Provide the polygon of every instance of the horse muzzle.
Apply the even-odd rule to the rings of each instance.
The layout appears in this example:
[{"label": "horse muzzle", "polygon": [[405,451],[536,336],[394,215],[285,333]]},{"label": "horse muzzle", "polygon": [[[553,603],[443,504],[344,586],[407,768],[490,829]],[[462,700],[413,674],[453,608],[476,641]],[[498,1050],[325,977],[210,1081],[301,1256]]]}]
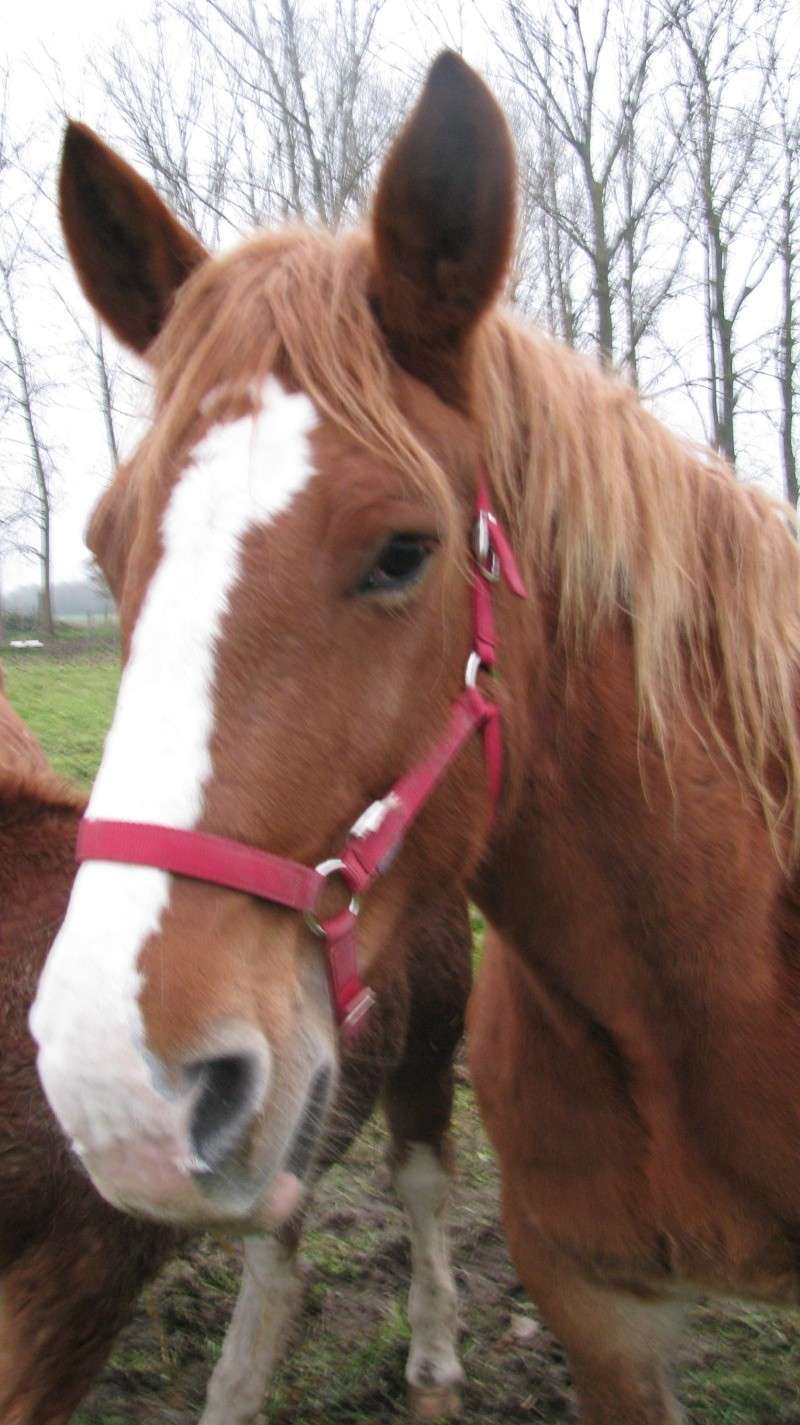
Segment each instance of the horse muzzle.
[{"label": "horse muzzle", "polygon": [[[79,1085],[62,1074],[51,1050],[41,1051],[38,1069],[49,1098],[78,1155],[102,1196],[123,1211],[180,1226],[228,1225],[268,1229],[281,1225],[298,1207],[327,1111],[333,1080],[333,1065],[321,1044],[299,1062],[276,1068],[270,1048],[261,1032],[245,1024],[224,1026],[202,1053],[168,1068],[145,1052],[137,1055],[135,1083],[123,1075],[108,1079],[82,1074]],[[124,1119],[105,1111],[111,1100],[128,1105]]]}]

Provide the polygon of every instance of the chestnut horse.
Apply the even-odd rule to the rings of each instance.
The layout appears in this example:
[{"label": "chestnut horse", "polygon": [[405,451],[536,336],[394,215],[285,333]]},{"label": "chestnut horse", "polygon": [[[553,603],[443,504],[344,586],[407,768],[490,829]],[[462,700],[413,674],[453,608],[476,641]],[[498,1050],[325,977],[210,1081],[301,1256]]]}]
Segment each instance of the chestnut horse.
[{"label": "chestnut horse", "polygon": [[35,1056],[26,1021],[41,966],[66,908],[75,873],[75,838],[84,800],[55,776],[37,743],[4,699],[0,683],[0,1077],[0,1417],[5,1425],[56,1425],[67,1420],[101,1365],[142,1284],[153,1276],[175,1241],[172,1231],[125,1217],[101,1199],[72,1155],[44,1100],[35,1072]]},{"label": "chestnut horse", "polygon": [[[64,914],[75,874],[75,839],[84,798],[54,775],[39,746],[3,695],[0,677],[0,1245],[0,1417],[5,1425],[64,1425],[88,1389],[145,1282],[153,1277],[178,1240],[174,1229],[125,1216],[100,1198],[68,1147],[41,1094],[26,1018],[46,952]],[[456,1306],[442,1223],[446,1179],[430,1181],[425,1146],[406,1154],[408,1138],[443,1154],[450,1109],[453,1050],[460,1036],[470,975],[470,931],[463,902],[456,899],[408,920],[386,993],[377,984],[378,1004],[369,1038],[346,1058],[337,1102],[317,1171],[338,1159],[367,1117],[382,1089],[394,1136],[395,1182],[411,1216],[413,1273],[411,1307],[412,1340],[408,1371],[412,1399],[421,1414],[443,1414],[456,1405],[461,1370],[455,1354]],[[297,1219],[274,1238],[248,1237],[240,1296],[209,1389],[202,1425],[249,1425],[261,1409],[268,1377],[283,1343],[300,1288],[296,1257],[301,1223]]]},{"label": "chestnut horse", "polygon": [[[402,913],[448,887],[469,887],[492,926],[471,1016],[471,1061],[478,1095],[501,1161],[505,1221],[516,1267],[570,1354],[584,1425],[651,1425],[678,1419],[662,1370],[670,1331],[697,1290],[796,1300],[800,1188],[800,943],[795,865],[800,755],[796,709],[800,621],[800,556],[783,507],[667,432],[618,378],[525,327],[495,306],[513,245],[515,168],[507,124],[486,87],[455,55],[441,56],[381,172],[369,231],[337,236],[294,230],[254,238],[223,258],[209,259],[142,181],[85,130],[70,130],[63,165],[61,215],[83,289],[124,342],[149,354],[156,382],[152,427],[95,512],[89,540],[119,597],[127,668],[89,815],[96,823],[147,823],[193,846],[200,831],[270,853],[296,874],[336,856],[368,801],[392,817],[400,778],[429,765],[466,697],[502,711],[504,782],[495,802],[479,736],[466,738],[389,865],[364,895],[359,938],[362,971],[380,972]],[[134,865],[132,853],[84,863],[32,1015],[44,1088],[102,1193],[139,1212],[179,1223],[286,1216],[303,1195],[307,1173],[291,1157],[297,1123],[319,1131],[340,1058],[319,946],[298,913],[218,884],[171,883],[158,856]],[[496,679],[486,678],[487,651],[474,650],[476,567],[470,548],[477,491],[488,485],[498,523],[480,522],[498,559],[505,530],[529,595],[519,599],[508,576],[494,586]],[[225,1113],[215,1123],[207,1097],[226,1063]],[[339,879],[324,910],[346,920]]]}]

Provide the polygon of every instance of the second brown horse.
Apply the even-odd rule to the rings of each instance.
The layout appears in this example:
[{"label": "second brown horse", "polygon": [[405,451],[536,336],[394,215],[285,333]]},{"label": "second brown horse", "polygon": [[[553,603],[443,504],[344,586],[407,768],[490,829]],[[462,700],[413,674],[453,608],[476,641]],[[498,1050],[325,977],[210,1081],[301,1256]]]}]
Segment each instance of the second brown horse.
[{"label": "second brown horse", "polygon": [[[65,1425],[88,1389],[144,1286],[180,1241],[167,1227],[136,1221],[104,1202],[75,1158],[42,1095],[26,1020],[42,965],[65,910],[75,875],[75,837],[85,799],[55,775],[38,744],[4,697],[0,681],[0,1238],[0,1418],[4,1425]],[[452,900],[414,916],[390,978],[375,985],[379,1004],[368,1037],[345,1061],[340,1093],[316,1171],[338,1159],[382,1095],[392,1134],[392,1164],[398,1193],[411,1214],[413,1274],[410,1308],[412,1336],[407,1375],[413,1400],[423,1415],[454,1408],[462,1372],[456,1354],[457,1314],[443,1218],[446,1203],[453,1053],[462,1032],[464,1006],[470,982],[470,934],[464,903]],[[247,1238],[242,1289],[209,1390],[203,1425],[246,1425],[255,1418],[299,1293],[295,1261],[301,1224],[297,1219],[276,1238]]]}]

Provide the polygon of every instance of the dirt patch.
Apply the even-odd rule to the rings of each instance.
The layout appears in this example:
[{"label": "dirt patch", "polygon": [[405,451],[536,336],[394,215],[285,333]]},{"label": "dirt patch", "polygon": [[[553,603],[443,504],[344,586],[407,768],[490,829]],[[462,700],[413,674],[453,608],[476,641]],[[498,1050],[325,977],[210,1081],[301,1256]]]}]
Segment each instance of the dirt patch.
[{"label": "dirt patch", "polygon": [[[305,1300],[285,1362],[278,1372],[262,1418],[278,1425],[315,1425],[319,1422],[359,1422],[364,1425],[404,1418],[405,1410],[404,1370],[409,1338],[404,1308],[409,1276],[409,1254],[403,1216],[394,1198],[384,1164],[385,1139],[381,1126],[371,1125],[347,1157],[324,1179],[305,1235]],[[462,1352],[468,1379],[463,1420],[472,1424],[502,1420],[510,1423],[566,1419],[567,1386],[560,1350],[546,1333],[539,1330],[532,1344],[522,1345],[509,1326],[525,1307],[497,1225],[497,1178],[468,1090],[460,1088],[458,1117],[459,1175],[452,1216],[453,1250],[463,1320]],[[107,1370],[79,1414],[80,1425],[189,1425],[199,1417],[206,1385],[228,1321],[238,1281],[240,1247],[206,1237],[168,1265],[158,1282],[146,1293]]]},{"label": "dirt patch", "polygon": [[[267,1425],[387,1425],[406,1418],[404,1368],[409,1341],[405,1310],[409,1263],[403,1216],[393,1196],[384,1164],[385,1136],[380,1125],[371,1125],[347,1156],[323,1181],[305,1234],[305,1298],[286,1359],[276,1375],[260,1420]],[[575,1420],[564,1351],[539,1322],[515,1276],[498,1227],[496,1170],[467,1085],[459,1086],[456,1125],[459,1173],[452,1215],[453,1256],[461,1304],[461,1353],[467,1376],[462,1422],[470,1425],[564,1425]],[[204,1237],[171,1264],[144,1297],[110,1364],[75,1422],[83,1425],[197,1425],[209,1375],[218,1354],[238,1286],[239,1247]],[[695,1425],[800,1425],[800,1320],[797,1313],[772,1313],[745,1307],[715,1308],[700,1305],[688,1321],[678,1387]]]}]

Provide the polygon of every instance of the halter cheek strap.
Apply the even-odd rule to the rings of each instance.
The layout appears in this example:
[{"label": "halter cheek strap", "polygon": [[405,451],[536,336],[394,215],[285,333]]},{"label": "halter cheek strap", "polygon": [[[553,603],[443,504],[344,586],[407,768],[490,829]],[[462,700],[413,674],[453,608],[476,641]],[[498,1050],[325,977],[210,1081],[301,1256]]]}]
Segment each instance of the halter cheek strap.
[{"label": "halter cheek strap", "polygon": [[[485,697],[476,684],[479,670],[495,668],[497,643],[492,591],[501,578],[518,598],[527,596],[510,546],[492,511],[483,474],[478,486],[472,544],[473,569],[471,583],[473,646],[466,665],[464,689],[453,704],[448,728],[429,754],[403,775],[383,798],[371,804],[354,824],[339,855],[312,868],[222,836],[152,824],[84,819],[78,827],[77,861],[97,860],[143,865],[239,891],[304,914],[310,929],[325,942],[327,976],[335,1018],[346,1040],[352,1040],[362,1026],[375,997],[363,983],[358,966],[356,929],[361,897],[394,860],[406,832],[471,734],[482,731],[490,799],[493,809],[499,797],[502,774],[502,745],[499,707]],[[349,904],[334,916],[321,921],[316,915],[327,881],[339,875],[350,893]]]}]

